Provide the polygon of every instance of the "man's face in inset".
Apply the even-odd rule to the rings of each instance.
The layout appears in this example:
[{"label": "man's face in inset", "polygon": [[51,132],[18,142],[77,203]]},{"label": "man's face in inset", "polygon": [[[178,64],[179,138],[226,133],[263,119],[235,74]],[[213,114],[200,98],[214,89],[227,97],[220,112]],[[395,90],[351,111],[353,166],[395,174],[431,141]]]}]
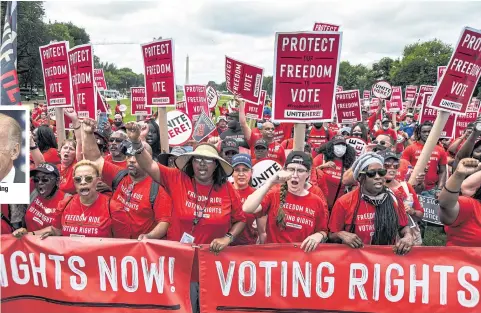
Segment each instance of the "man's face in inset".
[{"label": "man's face in inset", "polygon": [[18,143],[14,143],[9,140],[9,136],[10,132],[9,128],[12,127],[9,124],[7,119],[3,119],[0,115],[0,182],[6,176],[11,169],[13,165],[13,161],[18,158],[20,151],[20,147]]}]

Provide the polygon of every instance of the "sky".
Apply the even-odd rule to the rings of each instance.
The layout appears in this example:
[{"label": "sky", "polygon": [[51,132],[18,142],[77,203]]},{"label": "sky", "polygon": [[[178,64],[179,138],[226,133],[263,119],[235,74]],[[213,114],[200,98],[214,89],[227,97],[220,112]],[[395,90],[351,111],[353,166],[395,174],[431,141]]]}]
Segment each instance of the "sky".
[{"label": "sky", "polygon": [[[206,84],[211,80],[220,83],[225,81],[225,55],[264,68],[265,75],[273,75],[275,32],[311,31],[315,22],[322,22],[340,25],[343,34],[341,60],[357,64],[371,65],[383,57],[397,58],[401,56],[404,46],[419,41],[426,41],[436,38],[454,46],[464,26],[481,29],[481,2],[441,2],[343,1],[331,2],[292,0],[288,1],[276,0],[239,1],[222,0],[121,1],[48,1],[44,3],[45,21],[70,22],[86,29],[94,46],[94,53],[104,62],[112,62],[120,68],[128,67],[137,73],[144,73],[140,44],[147,43],[160,36],[174,39],[176,84],[183,85],[185,81],[185,59],[188,54],[190,59],[189,84]],[[131,43],[120,45],[111,43]]]}]

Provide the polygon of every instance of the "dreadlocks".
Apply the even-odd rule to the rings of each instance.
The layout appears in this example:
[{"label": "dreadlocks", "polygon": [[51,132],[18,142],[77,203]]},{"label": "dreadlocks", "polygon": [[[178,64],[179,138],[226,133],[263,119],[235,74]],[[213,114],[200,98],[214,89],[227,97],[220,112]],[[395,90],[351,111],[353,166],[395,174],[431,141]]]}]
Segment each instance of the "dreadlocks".
[{"label": "dreadlocks", "polygon": [[428,126],[432,127],[433,125],[434,124],[430,121],[426,121],[421,124],[417,126],[416,127],[414,131],[414,136],[416,141],[419,141],[421,137],[421,130],[423,126]]}]

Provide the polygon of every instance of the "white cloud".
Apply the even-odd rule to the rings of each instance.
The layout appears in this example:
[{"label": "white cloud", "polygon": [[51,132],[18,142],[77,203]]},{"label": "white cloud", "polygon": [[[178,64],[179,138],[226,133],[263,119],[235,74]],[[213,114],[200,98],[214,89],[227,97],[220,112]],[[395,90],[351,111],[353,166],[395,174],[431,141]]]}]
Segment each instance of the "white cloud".
[{"label": "white cloud", "polygon": [[466,26],[481,28],[481,2],[393,2],[351,1],[333,2],[311,1],[280,1],[268,0],[262,1],[187,0],[145,2],[137,1],[90,2],[86,1],[58,2],[45,2],[46,21],[71,22],[86,29],[93,43],[111,43],[118,42],[137,43],[132,45],[94,45],[95,54],[103,61],[113,62],[119,67],[129,67],[138,73],[143,72],[141,52],[139,44],[149,42],[155,37],[175,38],[175,64],[177,85],[185,82],[185,56],[190,55],[190,83],[206,84],[210,79],[219,83],[224,81],[224,56],[228,55],[240,60],[263,67],[267,75],[272,75],[273,63],[274,32],[311,30],[314,22],[325,22],[340,25],[343,32],[342,59],[355,63],[371,64],[385,56],[396,58],[400,56],[405,45],[421,40],[440,39],[449,44],[455,44],[462,28]]}]

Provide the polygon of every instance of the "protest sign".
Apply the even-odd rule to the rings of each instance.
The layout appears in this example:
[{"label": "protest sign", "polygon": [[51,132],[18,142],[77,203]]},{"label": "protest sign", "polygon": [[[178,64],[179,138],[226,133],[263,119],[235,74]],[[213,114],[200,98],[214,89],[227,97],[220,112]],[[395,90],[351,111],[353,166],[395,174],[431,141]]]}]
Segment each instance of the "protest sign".
[{"label": "protest sign", "polygon": [[145,87],[132,87],[130,88],[131,94],[131,115],[151,115],[152,113],[152,107],[148,107],[145,105],[146,101],[145,94]]},{"label": "protest sign", "polygon": [[195,122],[201,113],[203,111],[208,114],[209,110],[206,92],[206,86],[202,85],[184,85],[184,93],[186,104],[187,112],[192,121]]},{"label": "protest sign", "polygon": [[[426,121],[430,121],[434,123],[439,113],[438,109],[434,109],[427,106],[433,93],[424,93],[422,107],[420,115],[420,125]],[[452,138],[454,134],[456,121],[456,115],[451,113],[445,126],[441,132],[440,138]]]},{"label": "protest sign", "polygon": [[259,120],[263,118],[264,105],[266,96],[266,91],[262,89],[259,103],[246,102],[245,105],[245,113],[247,118],[256,119],[254,120]]},{"label": "protest sign", "polygon": [[[460,247],[415,247],[406,255],[394,255],[392,246],[376,246],[366,245],[361,249],[355,249],[339,244],[322,244],[314,252],[306,253],[300,248],[300,242],[291,244],[259,245],[228,247],[217,255],[209,251],[209,245],[202,245],[198,251],[200,287],[200,303],[202,312],[323,312],[364,312],[403,313],[408,312],[469,313],[476,312],[480,304],[479,291],[479,284],[481,249]],[[300,229],[306,219],[300,218],[296,222]]]},{"label": "protest sign", "polygon": [[208,107],[209,109],[213,109],[215,108],[217,104],[219,99],[219,95],[218,95],[216,90],[212,86],[208,86],[206,89],[207,100],[208,102]]},{"label": "protest sign", "polygon": [[214,131],[216,128],[215,124],[214,124],[205,111],[202,110],[195,124],[194,132],[193,133],[192,137],[195,141],[200,142]]},{"label": "protest sign", "polygon": [[362,153],[367,145],[367,142],[360,138],[356,137],[348,137],[346,140],[347,144],[348,144],[355,149],[356,153],[356,158],[358,158]]},{"label": "protest sign", "polygon": [[422,105],[425,92],[426,93],[433,93],[436,88],[435,86],[423,85],[421,85],[419,91],[420,92],[416,94],[414,105],[415,108],[420,108]]},{"label": "protest sign", "polygon": [[359,90],[351,90],[349,91],[344,91],[336,93],[336,111],[337,119],[338,123],[345,124],[349,124],[358,122],[362,121],[361,111],[360,98]]},{"label": "protest sign", "polygon": [[282,166],[274,160],[266,159],[257,163],[253,166],[252,183],[252,187],[258,189],[262,186],[272,177],[279,171],[282,169]]},{"label": "protest sign", "polygon": [[380,105],[380,99],[378,98],[371,98],[370,107],[370,112],[373,113],[377,111]]},{"label": "protest sign", "polygon": [[338,85],[336,87],[336,93],[341,92],[343,91],[343,87]]},{"label": "protest sign", "polygon": [[461,114],[457,115],[456,121],[455,132],[455,138],[458,138],[463,134],[467,127],[469,123],[474,123],[476,120],[478,116],[478,112],[466,112],[465,114]]},{"label": "protest sign", "polygon": [[397,106],[396,103],[390,100],[386,100],[385,103],[385,105],[387,112],[392,113],[396,113],[400,112],[400,110]]},{"label": "protest sign", "polygon": [[441,111],[459,113],[465,113],[468,105],[481,74],[481,30],[465,27],[462,32],[446,70],[431,100],[428,104],[429,107],[436,108]]},{"label": "protest sign", "polygon": [[481,101],[475,97],[474,96],[471,100],[470,104],[468,106],[467,112],[479,112],[480,108]]},{"label": "protest sign", "polygon": [[48,107],[72,107],[73,104],[71,94],[71,88],[70,71],[68,55],[68,51],[69,43],[66,41],[62,41],[39,47],[44,83],[44,88]]},{"label": "protest sign", "polygon": [[364,90],[363,93],[363,99],[369,99],[370,97],[370,91],[368,90]]},{"label": "protest sign", "polygon": [[95,84],[93,72],[94,67],[93,60],[92,45],[80,45],[73,48],[68,52],[70,72],[71,73],[72,91],[74,103],[74,107],[80,119],[87,118],[96,119],[97,113],[97,97],[95,88]]},{"label": "protest sign", "polygon": [[388,112],[395,113],[400,112],[403,108],[402,91],[401,87],[395,86],[392,87],[392,92],[390,100],[390,111],[388,108]]},{"label": "protest sign", "polygon": [[167,112],[167,122],[168,130],[169,146],[181,146],[185,144],[191,137],[193,132],[193,124],[188,115],[180,111],[175,110]]},{"label": "protest sign", "polygon": [[47,110],[49,119],[52,120],[56,120],[56,115],[55,111],[56,113],[55,107],[48,107]]},{"label": "protest sign", "polygon": [[111,114],[110,106],[109,105],[105,100],[104,98],[100,93],[98,89],[96,89],[97,101],[97,117],[99,113],[102,112],[107,114],[107,116]]},{"label": "protest sign", "polygon": [[175,109],[182,112],[187,113],[187,106],[186,101],[179,101],[176,103],[176,107]]},{"label": "protest sign", "polygon": [[437,200],[433,197],[429,197],[418,195],[418,199],[420,203],[424,210],[424,213],[423,220],[430,223],[439,225],[443,225],[440,220],[439,215],[439,205]]},{"label": "protest sign", "polygon": [[105,78],[103,69],[94,69],[94,80],[99,91],[100,90],[107,90],[107,86]]},{"label": "protest sign", "polygon": [[335,103],[335,91],[338,78],[342,33],[338,32],[297,32],[293,33],[276,33],[275,50],[275,59],[272,108],[274,120],[281,122],[291,122],[304,123],[328,121],[332,121]]},{"label": "protest sign", "polygon": [[258,103],[262,86],[263,78],[263,68],[262,68],[245,63],[226,56],[225,59],[225,66],[226,86],[227,90],[236,95],[241,99],[247,101]]},{"label": "protest sign", "polygon": [[135,311],[150,312],[191,312],[189,290],[194,254],[193,247],[175,242],[152,240],[140,242],[126,239],[94,238],[50,237],[47,244],[35,236],[26,236],[19,240],[8,234],[1,237],[0,271],[2,289],[1,312],[30,312],[34,306],[36,312],[67,312],[71,313],[84,312],[102,313]]},{"label": "protest sign", "polygon": [[174,71],[174,47],[172,39],[163,39],[141,45],[144,67],[144,77],[146,92],[146,106],[154,106],[158,107],[175,106],[176,102],[176,89]]},{"label": "protest sign", "polygon": [[332,31],[336,32],[339,31],[340,26],[338,25],[331,24],[325,23],[315,23],[313,29],[313,31],[328,31],[328,32]]},{"label": "protest sign", "polygon": [[387,99],[390,97],[392,92],[392,88],[390,84],[386,81],[379,81],[375,83],[374,83],[372,87],[372,93],[374,97],[377,97],[383,99]]},{"label": "protest sign", "polygon": [[447,68],[447,66],[438,66],[437,69],[437,83],[439,86],[439,83]]},{"label": "protest sign", "polygon": [[409,85],[405,87],[405,99],[408,101],[414,101],[416,96],[417,90],[417,86]]}]

